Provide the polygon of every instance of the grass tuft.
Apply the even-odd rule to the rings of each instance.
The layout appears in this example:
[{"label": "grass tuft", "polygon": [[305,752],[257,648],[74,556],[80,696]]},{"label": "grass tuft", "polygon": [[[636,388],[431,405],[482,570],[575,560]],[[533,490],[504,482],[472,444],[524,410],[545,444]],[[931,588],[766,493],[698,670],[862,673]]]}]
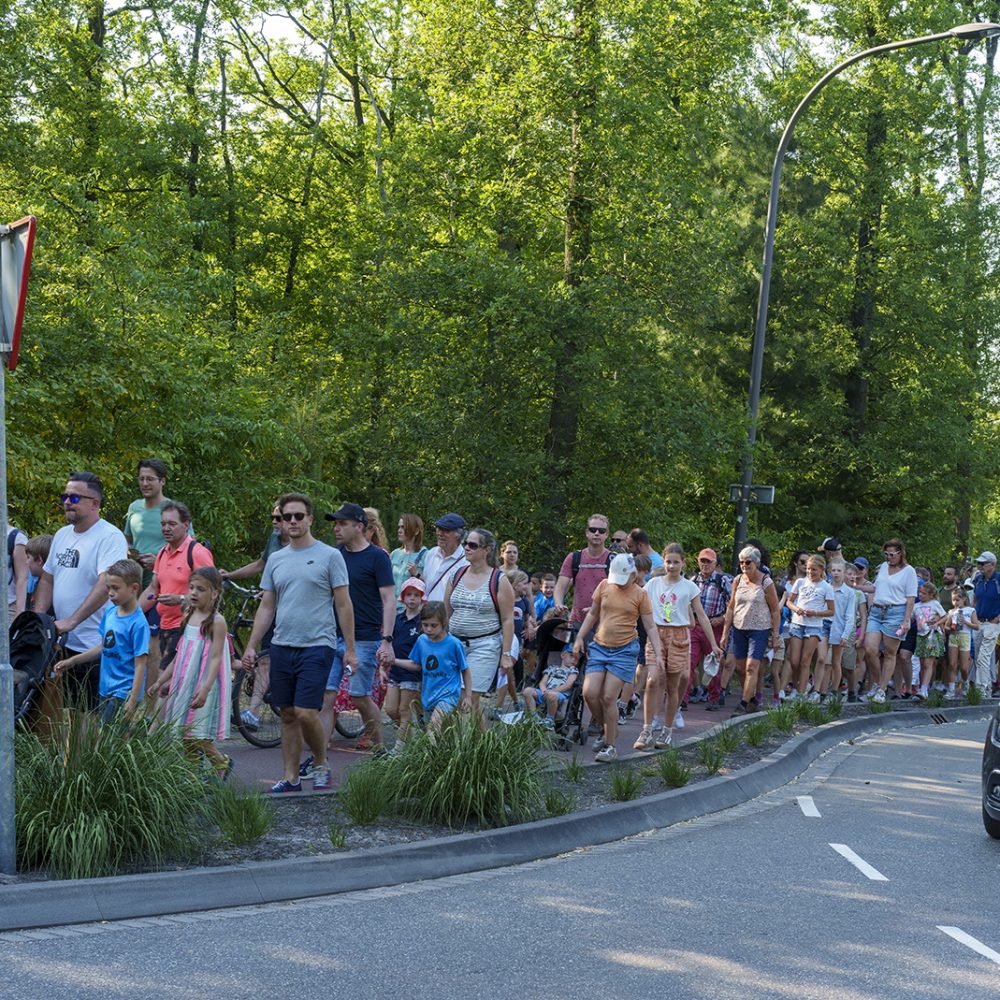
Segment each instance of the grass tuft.
[{"label": "grass tuft", "polygon": [[736,750],[744,741],[743,727],[732,726],[728,726],[717,733],[713,740],[723,754],[729,754]]},{"label": "grass tuft", "polygon": [[773,730],[773,726],[770,718],[764,717],[747,724],[744,728],[744,734],[746,741],[750,746],[759,747],[763,745]]},{"label": "grass tuft", "polygon": [[927,698],[924,701],[924,707],[934,709],[944,707],[946,703],[943,692],[935,689],[930,691]]},{"label": "grass tuft", "polygon": [[341,850],[346,849],[348,845],[347,836],[347,832],[343,825],[336,819],[331,819],[328,825],[328,834],[331,845],[334,849]]},{"label": "grass tuft", "polygon": [[623,768],[619,768],[611,773],[609,788],[609,797],[615,801],[629,801],[634,799],[638,796],[643,784],[643,777],[635,771]]},{"label": "grass tuft", "polygon": [[690,767],[685,766],[680,759],[679,752],[675,749],[670,749],[661,755],[658,762],[660,775],[665,784],[671,788],[677,788],[685,786],[690,780],[692,772]]},{"label": "grass tuft", "polygon": [[699,761],[706,769],[710,775],[717,774],[724,762],[725,755],[715,739],[711,740],[704,740],[699,743],[697,749],[697,753]]},{"label": "grass tuft", "polygon": [[967,703],[971,706],[977,706],[981,704],[983,700],[983,694],[981,689],[975,684],[970,682],[967,687],[966,697]]},{"label": "grass tuft", "polygon": [[768,711],[767,716],[774,730],[787,735],[793,731],[797,718],[797,714],[794,707],[794,703],[790,703],[786,701],[781,704],[779,708]]},{"label": "grass tuft", "polygon": [[544,805],[546,813],[553,817],[568,814],[576,808],[577,798],[573,792],[554,788],[547,788],[544,792]]},{"label": "grass tuft", "polygon": [[337,793],[337,797],[344,812],[353,823],[360,825],[371,825],[377,822],[380,817],[387,812],[392,800],[392,793],[388,762],[380,758],[373,758],[352,769],[347,775]]},{"label": "grass tuft", "polygon": [[210,801],[211,817],[227,839],[237,845],[256,843],[268,832],[275,818],[275,807],[258,792],[242,790],[230,785],[220,785],[213,789]]},{"label": "grass tuft", "polygon": [[165,727],[151,734],[144,723],[133,724],[121,716],[102,726],[81,713],[72,710],[50,739],[43,741],[35,733],[16,732],[16,828],[18,863],[22,869],[48,869],[59,878],[80,879],[114,874],[127,867],[158,865],[170,858],[193,858],[210,836],[212,786],[201,781],[198,763],[188,758],[175,734]]},{"label": "grass tuft", "polygon": [[840,718],[843,712],[843,703],[839,697],[832,696],[828,698],[825,706],[827,714],[830,720]]},{"label": "grass tuft", "polygon": [[878,714],[890,712],[892,709],[891,702],[887,700],[883,702],[877,702],[873,699],[867,699],[867,707],[870,714]]},{"label": "grass tuft", "polygon": [[563,777],[568,781],[574,784],[578,784],[582,781],[584,774],[584,766],[579,760],[578,755],[574,753],[572,758],[565,767],[563,773]]}]

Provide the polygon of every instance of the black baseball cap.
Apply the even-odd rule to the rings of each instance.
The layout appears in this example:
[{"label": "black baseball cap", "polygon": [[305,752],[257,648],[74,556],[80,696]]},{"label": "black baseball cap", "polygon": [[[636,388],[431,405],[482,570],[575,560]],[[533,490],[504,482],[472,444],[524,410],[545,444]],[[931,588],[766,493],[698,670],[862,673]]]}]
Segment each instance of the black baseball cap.
[{"label": "black baseball cap", "polygon": [[344,503],[337,511],[325,514],[325,519],[329,521],[346,520],[353,520],[358,522],[365,526],[368,524],[368,517],[363,508],[359,505],[352,503]]}]

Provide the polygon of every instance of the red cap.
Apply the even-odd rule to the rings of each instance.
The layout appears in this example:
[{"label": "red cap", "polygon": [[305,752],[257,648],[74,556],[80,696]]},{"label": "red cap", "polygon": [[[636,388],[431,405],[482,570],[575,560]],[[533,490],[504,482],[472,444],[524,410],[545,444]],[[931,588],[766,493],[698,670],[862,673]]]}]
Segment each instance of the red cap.
[{"label": "red cap", "polygon": [[717,553],[712,548],[703,548],[698,554],[698,559],[707,558],[717,561]]}]

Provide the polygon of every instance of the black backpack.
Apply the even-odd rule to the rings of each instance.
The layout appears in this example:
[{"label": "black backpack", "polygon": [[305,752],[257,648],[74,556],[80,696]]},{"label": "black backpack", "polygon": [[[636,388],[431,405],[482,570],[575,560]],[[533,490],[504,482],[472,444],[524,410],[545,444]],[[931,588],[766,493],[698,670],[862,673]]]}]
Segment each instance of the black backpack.
[{"label": "black backpack", "polygon": [[[575,550],[572,555],[572,579],[574,583],[581,566],[583,550]],[[614,554],[609,551],[606,558],[605,567],[605,576],[607,576],[609,571],[611,562]]]},{"label": "black backpack", "polygon": [[33,703],[35,693],[41,689],[57,654],[57,636],[54,619],[48,615],[26,610],[16,617],[10,627],[10,660],[14,673],[14,698],[15,720],[19,720],[25,716]]}]

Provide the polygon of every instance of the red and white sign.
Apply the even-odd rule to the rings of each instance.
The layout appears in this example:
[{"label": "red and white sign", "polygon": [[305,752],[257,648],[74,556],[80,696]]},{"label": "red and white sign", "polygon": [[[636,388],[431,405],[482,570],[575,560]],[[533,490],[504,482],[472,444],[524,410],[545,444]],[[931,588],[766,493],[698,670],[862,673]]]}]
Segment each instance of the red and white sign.
[{"label": "red and white sign", "polygon": [[36,218],[30,215],[7,226],[0,226],[0,353],[4,353],[7,370],[13,371],[17,365],[36,225]]}]

